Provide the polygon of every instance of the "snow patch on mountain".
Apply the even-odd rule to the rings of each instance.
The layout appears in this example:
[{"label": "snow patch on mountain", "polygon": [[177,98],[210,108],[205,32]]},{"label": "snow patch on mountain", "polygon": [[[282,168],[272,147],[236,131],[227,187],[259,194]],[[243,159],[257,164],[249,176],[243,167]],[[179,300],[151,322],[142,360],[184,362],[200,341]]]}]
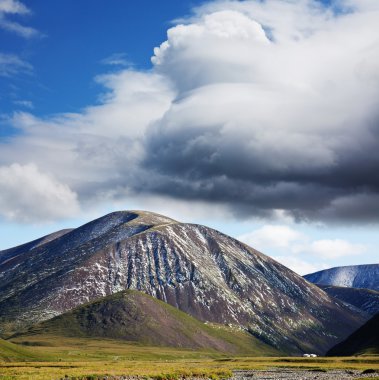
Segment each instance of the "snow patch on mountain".
[{"label": "snow patch on mountain", "polygon": [[377,290],[379,290],[379,264],[369,264],[367,265],[361,265],[337,267],[320,271],[310,274],[304,276],[305,279],[313,283],[323,285],[329,285],[345,287],[362,288]]}]

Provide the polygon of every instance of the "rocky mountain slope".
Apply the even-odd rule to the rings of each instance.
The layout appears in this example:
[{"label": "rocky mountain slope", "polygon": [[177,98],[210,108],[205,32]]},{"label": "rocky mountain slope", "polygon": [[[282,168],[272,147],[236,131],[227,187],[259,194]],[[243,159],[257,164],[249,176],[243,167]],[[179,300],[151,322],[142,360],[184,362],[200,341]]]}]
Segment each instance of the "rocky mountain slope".
[{"label": "rocky mountain slope", "polygon": [[64,229],[66,230],[61,230],[46,236],[16,247],[1,251],[0,252],[0,265],[5,264],[8,259],[13,259],[20,255],[32,250],[62,236],[67,233],[72,231],[72,229]]},{"label": "rocky mountain slope", "polygon": [[0,325],[16,328],[52,318],[87,302],[127,289],[139,290],[170,304],[202,321],[233,324],[247,328],[251,334],[279,349],[290,353],[311,352],[322,353],[360,326],[365,320],[362,316],[353,312],[318,288],[279,263],[236,240],[212,229],[200,225],[181,223],[157,214],[137,211],[112,213],[75,229],[44,240],[35,245],[24,245],[14,250],[0,251]]},{"label": "rocky mountain slope", "polygon": [[305,279],[315,284],[339,286],[342,287],[365,288],[379,291],[379,264],[371,264],[367,265],[361,265],[337,267],[316,272],[304,276]]},{"label": "rocky mountain slope", "polygon": [[379,313],[378,313],[366,323],[356,331],[352,334],[345,340],[334,347],[326,354],[329,356],[347,356],[367,354],[379,354]]},{"label": "rocky mountain slope", "polygon": [[86,337],[107,338],[137,342],[145,345],[179,347],[195,349],[211,349],[227,353],[278,355],[280,353],[271,347],[261,342],[246,331],[239,328],[204,323],[168,304],[141,292],[133,290],[128,290],[105,297],[93,302],[89,303],[32,327],[21,336],[26,337],[30,335],[47,335],[73,337]]},{"label": "rocky mountain slope", "polygon": [[374,290],[369,289],[365,289],[344,287],[339,287],[327,285],[318,285],[318,286],[331,296],[336,298],[361,310],[372,316],[379,312],[379,292]]}]

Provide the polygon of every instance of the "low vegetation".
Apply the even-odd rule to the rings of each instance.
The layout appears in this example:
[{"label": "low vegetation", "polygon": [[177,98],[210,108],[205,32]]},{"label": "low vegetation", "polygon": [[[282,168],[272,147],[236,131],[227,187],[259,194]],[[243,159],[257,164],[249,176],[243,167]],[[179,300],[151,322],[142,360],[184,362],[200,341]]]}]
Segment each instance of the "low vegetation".
[{"label": "low vegetation", "polygon": [[209,350],[198,350],[145,346],[139,344],[108,339],[62,337],[44,334],[13,338],[12,342],[0,340],[0,380],[23,379],[32,379],[36,380],[68,378],[75,379],[94,379],[106,376],[137,375],[141,377],[150,377],[157,380],[174,379],[185,377],[205,377],[213,379],[229,377],[233,370],[263,369],[272,367],[308,369],[316,371],[327,371],[331,369],[357,369],[363,372],[368,369],[379,371],[379,356],[338,358],[310,358],[290,357],[282,358],[274,357],[232,356]]}]

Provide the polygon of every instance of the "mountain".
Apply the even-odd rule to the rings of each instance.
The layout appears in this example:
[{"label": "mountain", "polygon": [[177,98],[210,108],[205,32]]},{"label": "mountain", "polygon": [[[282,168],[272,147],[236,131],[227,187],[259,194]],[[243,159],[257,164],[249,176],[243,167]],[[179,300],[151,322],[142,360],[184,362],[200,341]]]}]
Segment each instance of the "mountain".
[{"label": "mountain", "polygon": [[208,324],[203,323],[172,306],[155,298],[135,290],[128,290],[111,295],[81,306],[30,328],[21,336],[45,334],[70,337],[86,337],[107,338],[137,342],[145,345],[179,347],[195,349],[212,349],[228,353],[241,353],[274,355],[280,353],[271,347],[261,342],[250,334],[240,328]]},{"label": "mountain", "polygon": [[303,276],[305,279],[315,284],[339,286],[342,287],[365,288],[379,291],[379,264],[371,264],[367,265],[345,266],[323,270]]},{"label": "mountain", "polygon": [[343,287],[339,287],[327,285],[323,285],[317,284],[320,288],[324,290],[327,294],[340,300],[346,303],[350,304],[359,309],[372,316],[379,312],[379,292],[374,290],[368,289],[353,288]]},{"label": "mountain", "polygon": [[347,338],[347,339],[333,347],[327,354],[329,356],[347,356],[367,354],[379,354],[379,313],[378,313],[361,327]]},{"label": "mountain", "polygon": [[181,223],[157,214],[139,211],[124,211],[109,214],[73,230],[46,238],[35,246],[26,245],[10,250],[0,252],[0,326],[12,326],[17,329],[54,317],[90,301],[128,289],[139,290],[169,304],[202,321],[242,326],[259,339],[287,353],[315,352],[322,353],[347,336],[365,322],[365,318],[349,309],[281,264],[240,242],[215,230],[200,225]]}]

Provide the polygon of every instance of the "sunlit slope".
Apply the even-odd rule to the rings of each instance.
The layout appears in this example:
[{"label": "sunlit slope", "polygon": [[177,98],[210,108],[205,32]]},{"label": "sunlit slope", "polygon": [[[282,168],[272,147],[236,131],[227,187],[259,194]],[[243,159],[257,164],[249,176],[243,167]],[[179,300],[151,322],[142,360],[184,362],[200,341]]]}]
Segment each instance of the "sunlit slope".
[{"label": "sunlit slope", "polygon": [[317,272],[305,275],[304,278],[313,283],[317,284],[338,286],[342,287],[363,288],[375,290],[379,291],[379,264],[368,264],[366,265],[357,265],[336,267],[319,271]]},{"label": "sunlit slope", "polygon": [[33,350],[20,345],[14,344],[5,340],[0,339],[0,361],[6,361],[4,362],[13,361],[38,360],[45,360],[47,356],[33,352]]}]

